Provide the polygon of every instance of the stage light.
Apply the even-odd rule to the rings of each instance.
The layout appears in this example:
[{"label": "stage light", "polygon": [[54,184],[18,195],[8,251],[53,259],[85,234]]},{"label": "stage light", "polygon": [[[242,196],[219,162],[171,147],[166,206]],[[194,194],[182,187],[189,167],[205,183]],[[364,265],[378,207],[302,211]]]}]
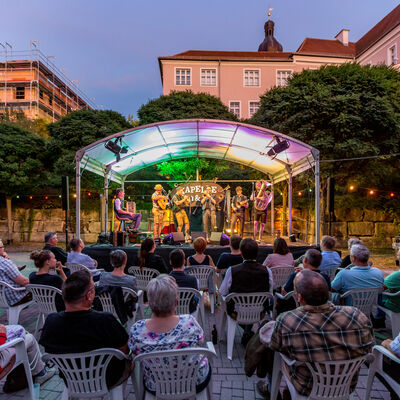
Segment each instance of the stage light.
[{"label": "stage light", "polygon": [[[126,146],[122,146],[122,137],[115,139],[114,141],[110,140],[109,141],[105,143],[105,148],[107,149],[116,155],[116,161],[118,162],[120,159],[120,154],[125,154],[129,151],[128,150]],[[118,140],[119,141],[121,145],[118,144]]]},{"label": "stage light", "polygon": [[374,190],[370,190],[369,193],[370,195],[374,195],[375,194]]},{"label": "stage light", "polygon": [[350,191],[353,191],[354,190],[354,186],[352,184],[349,188]]},{"label": "stage light", "polygon": [[278,154],[288,149],[290,145],[290,144],[286,139],[282,140],[278,137],[276,137],[276,142],[277,142],[267,153],[267,155],[274,158]]}]

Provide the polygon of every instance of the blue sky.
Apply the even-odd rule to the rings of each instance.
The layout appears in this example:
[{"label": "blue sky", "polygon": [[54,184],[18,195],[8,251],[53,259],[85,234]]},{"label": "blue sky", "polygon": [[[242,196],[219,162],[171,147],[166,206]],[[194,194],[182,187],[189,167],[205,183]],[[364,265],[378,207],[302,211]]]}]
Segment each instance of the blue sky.
[{"label": "blue sky", "polygon": [[306,36],[331,39],[343,28],[350,29],[350,41],[356,41],[390,11],[398,5],[398,0],[336,0],[282,0],[278,1],[250,0],[149,0],[145,1],[129,0],[0,0],[0,42],[8,42],[17,50],[29,49],[30,40],[39,40],[40,50],[46,55],[55,56],[56,66],[67,70],[70,79],[79,81],[79,86],[88,91],[90,97],[95,97],[97,104],[120,112],[126,116],[130,114],[136,115],[137,109],[148,101],[161,95],[162,89],[157,57],[170,55],[190,49],[207,50],[229,50],[256,51],[264,36],[263,29],[267,7],[274,7],[272,19],[276,22],[275,34],[285,51],[295,51]]}]

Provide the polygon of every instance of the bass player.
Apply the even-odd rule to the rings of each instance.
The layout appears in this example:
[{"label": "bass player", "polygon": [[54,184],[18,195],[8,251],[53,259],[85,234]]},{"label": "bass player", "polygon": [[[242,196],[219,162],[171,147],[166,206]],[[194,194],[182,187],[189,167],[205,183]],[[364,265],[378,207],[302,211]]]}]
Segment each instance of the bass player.
[{"label": "bass player", "polygon": [[243,236],[244,225],[245,221],[245,210],[249,206],[247,197],[242,194],[242,187],[237,185],[236,190],[236,195],[232,199],[232,204],[231,227],[231,234],[234,235],[234,228],[238,219],[239,221],[239,228],[238,235]]},{"label": "bass player", "polygon": [[153,206],[152,211],[154,220],[153,233],[153,238],[155,239],[160,238],[160,236],[163,224],[165,211],[168,200],[168,196],[163,195],[163,188],[161,184],[158,184],[154,186],[155,191],[152,195],[152,204]]},{"label": "bass player", "polygon": [[254,232],[253,237],[255,241],[257,237],[258,225],[260,221],[260,226],[259,237],[258,241],[261,242],[264,229],[267,219],[267,213],[268,205],[272,198],[272,194],[268,188],[269,183],[262,181],[258,181],[256,184],[256,190],[252,194],[250,199],[254,201],[254,206],[256,213],[254,223]]}]

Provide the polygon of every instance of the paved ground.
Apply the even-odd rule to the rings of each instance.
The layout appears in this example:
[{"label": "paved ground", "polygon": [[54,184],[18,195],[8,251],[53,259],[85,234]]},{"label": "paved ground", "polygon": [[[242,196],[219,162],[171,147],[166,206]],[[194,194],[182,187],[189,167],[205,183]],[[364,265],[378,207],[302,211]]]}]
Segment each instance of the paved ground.
[{"label": "paved ground", "polygon": [[[261,399],[256,390],[255,385],[259,379],[255,376],[249,378],[245,376],[243,367],[244,363],[244,349],[240,343],[240,333],[237,329],[233,355],[233,360],[229,361],[226,356],[226,342],[222,341],[216,346],[217,358],[214,364],[213,400],[218,400]],[[39,398],[49,400],[61,398],[61,394],[64,388],[64,384],[57,375],[40,387],[40,393]],[[37,311],[36,307],[31,307],[22,312],[20,322],[28,331],[33,332],[37,315]],[[218,324],[220,314],[218,308],[215,315],[210,314],[209,310],[206,310],[206,324],[205,329],[207,341],[211,341],[211,331],[214,324]],[[390,394],[379,380],[375,379],[373,390],[371,396],[372,399],[390,399]],[[367,375],[367,368],[363,367],[356,391],[356,399],[364,400]],[[10,395],[3,394],[0,388],[0,400],[23,399],[27,398],[28,394],[27,390]],[[12,257],[18,265],[26,264],[26,252],[24,257],[23,253]],[[129,381],[126,390],[126,398],[130,400],[136,399],[132,387]],[[6,321],[4,310],[0,310],[0,323],[5,323]],[[388,337],[390,334],[388,330],[382,335]],[[383,338],[381,334],[379,340]]]}]

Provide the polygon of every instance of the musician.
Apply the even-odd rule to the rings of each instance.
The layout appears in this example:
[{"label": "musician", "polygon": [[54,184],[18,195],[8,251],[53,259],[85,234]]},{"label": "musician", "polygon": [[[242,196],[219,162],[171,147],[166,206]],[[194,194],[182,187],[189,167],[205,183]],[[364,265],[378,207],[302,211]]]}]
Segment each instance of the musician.
[{"label": "musician", "polygon": [[172,199],[174,206],[175,215],[178,225],[177,232],[181,232],[183,228],[183,225],[185,225],[185,237],[187,238],[189,235],[190,226],[188,217],[186,213],[185,209],[189,204],[189,197],[183,194],[183,187],[178,187],[175,194]]},{"label": "musician", "polygon": [[166,205],[168,200],[168,196],[163,195],[163,188],[161,184],[158,184],[154,186],[155,191],[152,195],[152,204],[153,206],[152,211],[154,219],[153,234],[154,239],[160,238],[160,236],[163,224]]},{"label": "musician", "polygon": [[[217,231],[216,216],[216,206],[217,202],[215,198],[212,194],[212,188],[209,186],[207,186],[203,194],[203,198],[201,200],[203,215],[202,217],[204,230],[207,234],[209,238],[211,231]],[[211,221],[211,227],[209,226]]]},{"label": "musician", "polygon": [[138,229],[142,218],[141,214],[137,213],[133,213],[123,209],[122,206],[124,196],[124,192],[123,189],[117,189],[116,192],[116,198],[114,202],[114,211],[116,215],[120,218],[128,219],[133,221],[132,223],[133,227],[133,231],[137,232]]},{"label": "musician", "polygon": [[237,185],[236,190],[236,195],[232,197],[232,201],[231,230],[231,234],[233,234],[235,225],[237,220],[239,220],[239,228],[238,235],[243,236],[243,232],[245,220],[245,211],[248,206],[248,201],[247,197],[242,194],[242,187]]},{"label": "musician", "polygon": [[256,191],[253,192],[250,199],[254,201],[254,205],[256,213],[254,224],[254,235],[253,233],[254,240],[256,240],[259,221],[260,222],[259,241],[263,240],[262,239],[262,235],[264,231],[265,224],[267,220],[267,213],[268,205],[272,198],[272,195],[265,182],[258,181],[256,184]]}]

